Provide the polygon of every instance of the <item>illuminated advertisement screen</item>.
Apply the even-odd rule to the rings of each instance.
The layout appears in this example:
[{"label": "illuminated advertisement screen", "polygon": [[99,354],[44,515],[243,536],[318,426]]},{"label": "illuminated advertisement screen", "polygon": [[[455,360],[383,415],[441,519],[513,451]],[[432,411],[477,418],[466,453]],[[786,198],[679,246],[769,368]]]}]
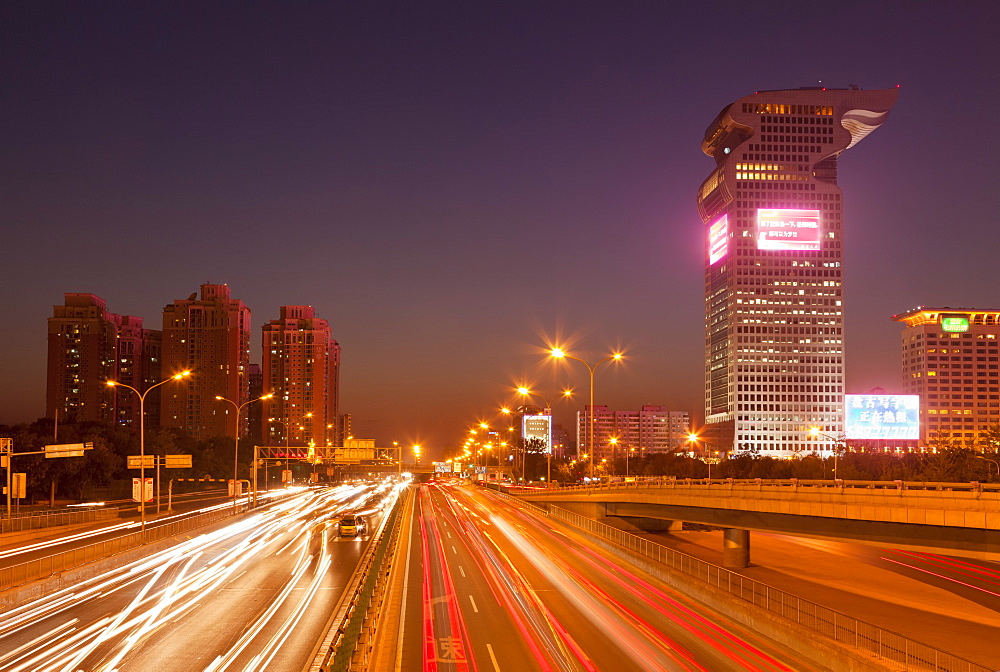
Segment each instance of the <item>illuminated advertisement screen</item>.
[{"label": "illuminated advertisement screen", "polygon": [[919,395],[856,395],[846,394],[845,399],[845,434],[847,439],[866,439],[911,440],[919,439]]},{"label": "illuminated advertisement screen", "polygon": [[726,256],[728,252],[728,215],[725,214],[709,226],[709,262],[711,266]]},{"label": "illuminated advertisement screen", "polygon": [[820,227],[819,210],[779,209],[758,209],[757,226],[757,248],[763,250],[814,251],[820,250]]},{"label": "illuminated advertisement screen", "polygon": [[551,421],[552,419],[550,415],[524,415],[522,423],[522,436],[526,441],[537,438],[544,442],[544,453],[550,453],[552,448],[551,433]]},{"label": "illuminated advertisement screen", "polygon": [[969,329],[969,319],[964,316],[941,316],[941,326],[943,331],[948,332],[967,332]]}]

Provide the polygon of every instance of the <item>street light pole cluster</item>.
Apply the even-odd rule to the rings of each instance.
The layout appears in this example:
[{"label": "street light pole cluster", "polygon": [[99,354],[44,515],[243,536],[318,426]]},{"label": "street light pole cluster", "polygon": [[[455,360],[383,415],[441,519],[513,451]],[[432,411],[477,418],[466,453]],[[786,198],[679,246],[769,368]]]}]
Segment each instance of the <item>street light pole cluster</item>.
[{"label": "street light pole cluster", "polygon": [[[236,419],[234,454],[233,500],[233,507],[235,512],[237,507],[238,479],[238,447],[240,427],[240,418],[242,409],[248,404],[269,399],[273,397],[273,393],[269,393],[257,398],[249,400],[241,404],[221,396],[215,396],[215,400],[226,402],[233,406],[236,412]],[[256,464],[252,467],[256,470]]]}]

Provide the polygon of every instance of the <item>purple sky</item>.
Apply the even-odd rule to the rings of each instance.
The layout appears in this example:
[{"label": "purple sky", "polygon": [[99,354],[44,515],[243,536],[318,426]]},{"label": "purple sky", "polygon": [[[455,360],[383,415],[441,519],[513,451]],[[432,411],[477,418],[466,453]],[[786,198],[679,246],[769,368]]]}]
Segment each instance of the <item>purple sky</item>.
[{"label": "purple sky", "polygon": [[[7,0],[3,8],[0,197],[4,281],[0,346],[0,424],[32,420],[44,413],[46,320],[66,292],[94,292],[115,312],[143,316],[150,327],[160,328],[162,307],[208,283],[225,283],[254,311],[253,361],[259,361],[260,324],[278,317],[279,305],[310,304],[330,323],[343,348],[342,411],[352,413],[356,435],[425,444],[430,454],[457,443],[470,423],[508,399],[510,386],[525,379],[549,397],[570,382],[586,402],[585,368],[545,366],[540,346],[558,339],[583,359],[598,360],[615,347],[627,348],[628,364],[599,371],[596,402],[623,409],[654,402],[702,414],[703,228],[695,207],[695,190],[715,164],[699,151],[703,131],[724,105],[755,90],[815,86],[903,87],[887,124],[844,155],[839,168],[845,208],[848,391],[899,390],[899,327],[889,316],[919,305],[1000,309],[1000,232],[995,130],[999,100],[996,67],[997,2],[695,3],[496,3],[400,3],[391,11],[363,3],[66,3]],[[557,420],[569,427],[571,407],[556,405]]]}]

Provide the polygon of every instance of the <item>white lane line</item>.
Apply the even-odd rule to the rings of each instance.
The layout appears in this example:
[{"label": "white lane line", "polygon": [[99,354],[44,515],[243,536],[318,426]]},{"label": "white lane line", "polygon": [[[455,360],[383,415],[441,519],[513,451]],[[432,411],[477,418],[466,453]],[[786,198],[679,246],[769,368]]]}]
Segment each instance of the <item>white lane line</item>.
[{"label": "white lane line", "polygon": [[446,532],[447,536],[450,540],[452,536],[449,531],[448,533],[446,530]]},{"label": "white lane line", "polygon": [[455,546],[453,544],[451,547],[453,551],[453,554],[457,554],[457,550]]},{"label": "white lane line", "polygon": [[459,570],[461,574],[461,575],[464,579],[466,576],[464,570],[462,566],[459,566]]},{"label": "white lane line", "polygon": [[475,613],[478,613],[478,608],[472,595],[470,593],[469,598],[473,609]]},{"label": "white lane line", "polygon": [[488,643],[486,644],[495,672],[501,672],[496,658],[491,645]]}]

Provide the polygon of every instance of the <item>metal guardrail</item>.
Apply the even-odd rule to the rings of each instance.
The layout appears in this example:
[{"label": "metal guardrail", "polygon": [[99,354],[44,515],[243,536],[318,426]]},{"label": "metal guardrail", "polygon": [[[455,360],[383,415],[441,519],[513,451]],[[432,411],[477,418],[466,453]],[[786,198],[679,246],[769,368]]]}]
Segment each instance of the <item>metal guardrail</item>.
[{"label": "metal guardrail", "polygon": [[[145,534],[140,531],[119,536],[112,539],[0,569],[0,591],[6,590],[48,577],[155,542],[163,540],[189,530],[216,522],[235,515],[232,507],[228,506],[218,510],[193,516],[161,525],[147,526]],[[241,513],[247,510],[246,504],[240,504],[235,513]]]},{"label": "metal guardrail", "polygon": [[114,519],[118,517],[119,513],[117,509],[89,509],[85,510],[38,512],[16,514],[12,517],[0,519],[0,534],[25,531],[65,525],[98,522]]},{"label": "metal guardrail", "polygon": [[394,560],[388,551],[396,546],[402,527],[399,523],[404,497],[399,497],[380,531],[375,551],[368,554],[354,584],[354,589],[349,600],[340,609],[335,621],[337,623],[335,636],[318,669],[322,672],[344,672],[348,670],[366,670],[371,660],[375,639],[375,628],[387,591],[389,574]]},{"label": "metal guardrail", "polygon": [[992,672],[990,668],[913,640],[899,634],[828,608],[657,543],[556,506],[545,508],[520,500],[506,493],[500,494],[537,513],[562,520],[595,536],[615,543],[641,556],[655,561],[672,570],[698,579],[767,611],[792,621],[801,627],[873,655],[878,658],[902,665],[904,670],[943,672]]},{"label": "metal guardrail", "polygon": [[540,494],[546,492],[556,492],[590,490],[611,490],[653,488],[673,488],[708,485],[730,487],[775,487],[785,489],[809,488],[864,489],[882,489],[906,491],[911,490],[990,492],[1000,493],[1000,483],[984,483],[976,481],[965,483],[909,481],[896,480],[890,481],[830,479],[822,480],[794,479],[766,479],[758,478],[740,479],[728,478],[718,479],[696,478],[680,478],[673,476],[665,477],[630,477],[629,480],[603,481],[598,483],[566,485],[555,488],[528,488],[520,486],[511,486],[507,490],[522,492],[526,494]]}]

